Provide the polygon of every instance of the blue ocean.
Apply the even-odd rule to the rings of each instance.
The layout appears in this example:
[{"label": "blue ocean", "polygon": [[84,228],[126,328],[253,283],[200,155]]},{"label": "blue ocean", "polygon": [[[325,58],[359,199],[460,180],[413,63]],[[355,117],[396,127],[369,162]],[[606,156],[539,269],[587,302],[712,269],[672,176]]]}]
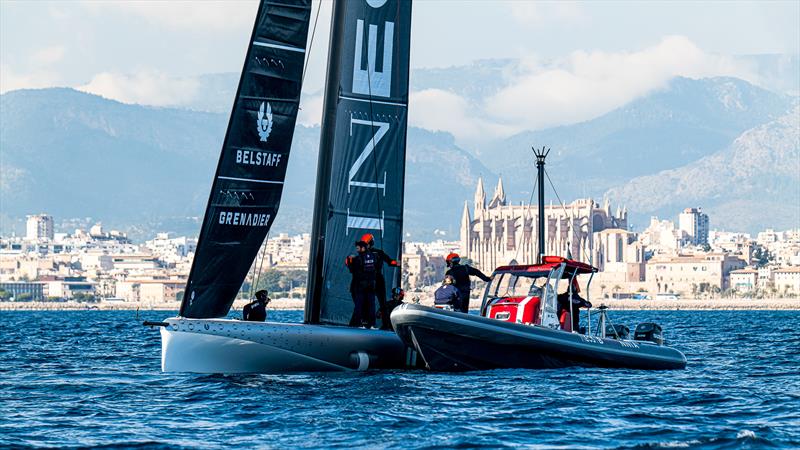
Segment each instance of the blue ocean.
[{"label": "blue ocean", "polygon": [[[223,375],[161,374],[159,331],[141,326],[141,320],[159,320],[171,315],[161,312],[133,312],[78,311],[74,312],[0,312],[0,448],[213,448],[230,447],[259,448],[334,447],[399,448],[490,448],[513,447],[560,448],[800,448],[800,335],[797,312],[741,311],[612,311],[614,321],[630,325],[651,320],[663,324],[669,343],[685,353],[689,362],[687,370],[666,372],[577,368],[556,370],[504,370],[455,374],[430,373],[422,371],[378,371],[355,373],[275,375]],[[271,320],[301,321],[301,311],[272,311]]]}]

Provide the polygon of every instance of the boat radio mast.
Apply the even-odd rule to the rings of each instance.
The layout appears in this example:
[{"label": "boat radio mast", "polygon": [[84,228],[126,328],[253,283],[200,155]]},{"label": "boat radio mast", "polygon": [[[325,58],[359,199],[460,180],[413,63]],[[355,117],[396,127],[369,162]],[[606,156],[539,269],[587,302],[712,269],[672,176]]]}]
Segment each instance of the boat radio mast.
[{"label": "boat radio mast", "polygon": [[542,264],[545,251],[544,202],[544,172],[545,160],[551,149],[543,147],[540,149],[532,148],[534,154],[536,158],[537,176],[538,202],[538,243],[537,264]]}]

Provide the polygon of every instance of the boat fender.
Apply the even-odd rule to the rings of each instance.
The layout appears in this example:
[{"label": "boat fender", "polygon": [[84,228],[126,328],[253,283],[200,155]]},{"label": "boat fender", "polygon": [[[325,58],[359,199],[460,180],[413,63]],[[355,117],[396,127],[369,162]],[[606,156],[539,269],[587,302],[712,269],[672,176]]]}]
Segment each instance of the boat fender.
[{"label": "boat fender", "polygon": [[350,353],[351,364],[355,370],[360,371],[364,371],[368,369],[370,365],[370,357],[368,353],[360,351]]}]

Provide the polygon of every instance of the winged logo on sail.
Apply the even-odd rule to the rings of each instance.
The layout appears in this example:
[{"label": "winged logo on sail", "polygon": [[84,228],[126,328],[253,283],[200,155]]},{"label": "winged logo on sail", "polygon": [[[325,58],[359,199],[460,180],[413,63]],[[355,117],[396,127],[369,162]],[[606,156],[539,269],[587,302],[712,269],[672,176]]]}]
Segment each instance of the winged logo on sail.
[{"label": "winged logo on sail", "polygon": [[272,130],[273,124],[273,117],[271,107],[269,102],[262,102],[259,109],[257,123],[258,134],[261,142],[266,142]]}]

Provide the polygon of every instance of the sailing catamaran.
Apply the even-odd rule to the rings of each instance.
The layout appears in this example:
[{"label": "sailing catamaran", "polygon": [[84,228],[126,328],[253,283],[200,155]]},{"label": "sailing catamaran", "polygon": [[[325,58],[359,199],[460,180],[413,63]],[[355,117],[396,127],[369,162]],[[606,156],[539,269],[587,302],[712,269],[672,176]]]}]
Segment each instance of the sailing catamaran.
[{"label": "sailing catamaran", "polygon": [[179,316],[161,322],[162,371],[217,373],[355,370],[404,366],[415,361],[413,352],[393,332],[345,327],[352,311],[348,272],[342,264],[357,236],[370,231],[385,252],[399,256],[401,249],[409,67],[411,2],[406,0],[338,0],[334,2],[316,190],[305,323],[244,322],[225,318],[276,215],[280,201],[299,104],[312,0],[261,1],[229,122]]}]

